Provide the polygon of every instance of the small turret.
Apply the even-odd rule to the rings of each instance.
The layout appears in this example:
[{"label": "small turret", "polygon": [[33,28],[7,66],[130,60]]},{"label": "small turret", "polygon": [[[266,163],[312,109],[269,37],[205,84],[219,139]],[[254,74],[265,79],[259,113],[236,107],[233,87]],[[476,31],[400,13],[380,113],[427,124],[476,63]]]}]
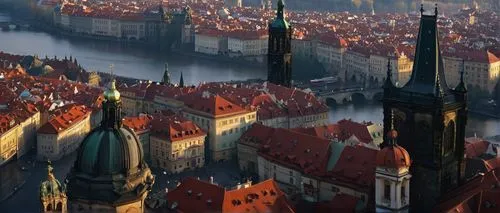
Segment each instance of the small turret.
[{"label": "small turret", "polygon": [[59,182],[54,176],[53,172],[53,168],[49,160],[47,163],[47,180],[40,184],[40,192],[41,212],[62,213],[67,212],[67,206],[66,187]]}]

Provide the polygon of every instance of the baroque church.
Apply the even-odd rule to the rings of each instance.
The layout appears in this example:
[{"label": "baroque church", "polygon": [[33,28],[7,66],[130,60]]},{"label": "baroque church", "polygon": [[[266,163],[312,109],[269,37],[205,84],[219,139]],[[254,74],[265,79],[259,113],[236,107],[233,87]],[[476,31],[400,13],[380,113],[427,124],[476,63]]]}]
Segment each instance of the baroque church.
[{"label": "baroque church", "polygon": [[113,79],[108,90],[104,92],[103,117],[101,125],[88,134],[80,145],[75,163],[65,181],[67,185],[62,185],[52,176],[52,168],[49,164],[48,180],[41,185],[40,194],[43,212],[114,212],[141,213],[145,211],[145,199],[154,184],[154,178],[148,166],[144,160],[142,146],[136,134],[130,129],[122,126],[120,94],[117,90]]}]

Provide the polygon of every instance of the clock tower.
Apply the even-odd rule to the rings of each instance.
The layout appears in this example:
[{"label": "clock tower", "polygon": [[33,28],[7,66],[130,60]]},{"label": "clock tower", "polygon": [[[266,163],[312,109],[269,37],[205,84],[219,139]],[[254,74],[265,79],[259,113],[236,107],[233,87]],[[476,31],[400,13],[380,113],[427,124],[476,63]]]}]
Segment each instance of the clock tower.
[{"label": "clock tower", "polygon": [[[413,161],[409,170],[412,175],[410,186],[410,212],[430,212],[440,197],[447,192],[457,187],[463,181],[465,164],[464,157],[464,136],[467,119],[466,90],[463,78],[456,88],[450,89],[446,83],[443,62],[439,46],[438,25],[437,27],[438,14],[437,5],[433,15],[425,14],[422,7],[421,12],[421,17],[413,68],[412,74],[407,84],[401,87],[394,86],[391,81],[391,72],[389,63],[384,90],[383,106],[384,110],[384,133],[387,134],[391,129],[391,112],[394,112],[394,126],[399,132],[400,145],[408,151]],[[382,146],[389,146],[385,142]]]},{"label": "clock tower", "polygon": [[292,62],[291,45],[292,34],[293,30],[291,25],[285,20],[284,13],[284,5],[283,0],[278,0],[278,4],[277,17],[273,22],[269,24],[268,56],[268,81],[275,84],[280,85],[287,87],[292,87],[291,77],[292,79],[291,62]]}]

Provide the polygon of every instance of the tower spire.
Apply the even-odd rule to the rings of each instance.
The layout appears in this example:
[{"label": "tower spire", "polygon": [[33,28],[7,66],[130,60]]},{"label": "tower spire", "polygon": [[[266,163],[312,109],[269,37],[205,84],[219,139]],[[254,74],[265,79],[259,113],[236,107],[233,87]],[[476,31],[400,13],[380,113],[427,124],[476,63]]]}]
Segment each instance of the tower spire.
[{"label": "tower spire", "polygon": [[437,18],[438,14],[438,5],[439,4],[435,3],[435,15]]},{"label": "tower spire", "polygon": [[179,83],[179,87],[184,87],[183,73],[181,72],[180,80]]},{"label": "tower spire", "polygon": [[396,141],[398,134],[399,133],[395,130],[394,123],[394,113],[392,108],[390,111],[390,130],[387,135],[388,143],[386,143],[390,146],[394,146],[397,145],[397,141]]},{"label": "tower spire", "polygon": [[105,91],[104,94],[105,101],[103,103],[103,118],[101,124],[101,126],[113,129],[118,129],[122,127],[121,110],[121,105],[120,94],[116,87],[116,82],[114,78],[113,78],[110,83],[109,89]]},{"label": "tower spire", "polygon": [[423,7],[423,4],[421,4],[420,12],[422,16],[424,12],[425,11]]},{"label": "tower spire", "polygon": [[387,72],[386,76],[387,75],[385,83],[384,88],[389,88],[393,86],[392,81],[392,71],[390,58],[388,58],[387,65]]},{"label": "tower spire", "polygon": [[53,173],[53,167],[51,166],[51,162],[49,159],[47,162],[47,173],[48,171],[47,175],[48,179],[49,180],[51,181],[55,179]]},{"label": "tower spire", "polygon": [[284,8],[285,4],[284,4],[283,0],[278,0],[277,17],[277,18],[282,19],[284,19]]},{"label": "tower spire", "polygon": [[465,65],[465,61],[466,60],[462,59],[462,68],[460,72],[460,80],[459,84],[455,87],[455,91],[461,92],[463,93],[467,92],[466,84],[465,83],[464,79]]},{"label": "tower spire", "polygon": [[168,85],[170,84],[170,74],[168,70],[168,63],[165,63],[164,72],[163,78],[162,81],[163,84]]}]

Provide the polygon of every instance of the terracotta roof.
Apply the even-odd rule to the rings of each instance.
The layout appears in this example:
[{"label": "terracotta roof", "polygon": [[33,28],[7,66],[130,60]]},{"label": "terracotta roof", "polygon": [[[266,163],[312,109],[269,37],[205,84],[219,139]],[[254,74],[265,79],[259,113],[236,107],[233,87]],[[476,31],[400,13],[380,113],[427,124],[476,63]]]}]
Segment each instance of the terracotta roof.
[{"label": "terracotta roof", "polygon": [[198,180],[192,177],[188,177],[183,180],[179,186],[171,191],[166,195],[168,202],[169,208],[176,206],[177,211],[184,213],[199,213],[203,212],[210,213],[221,212],[224,199],[225,189],[217,185],[212,184],[207,182]]},{"label": "terracotta roof", "polygon": [[327,140],[285,129],[275,129],[275,131],[268,140],[266,144],[261,147],[258,154],[265,158],[307,174],[324,174],[326,171],[326,164],[329,159],[330,149],[330,142]]},{"label": "terracotta roof", "polygon": [[78,105],[73,105],[65,109],[61,109],[55,112],[53,117],[44,125],[38,130],[38,133],[47,134],[57,134],[64,131],[75,124],[83,120],[89,116],[90,112],[86,106],[82,105],[76,106]]},{"label": "terracotta roof", "polygon": [[259,123],[253,123],[251,127],[240,137],[239,142],[239,143],[243,143],[254,147],[257,148],[264,145],[268,142],[268,140],[272,135],[275,131],[275,129],[271,127],[266,126]]},{"label": "terracotta roof", "polygon": [[438,205],[434,208],[433,212],[438,213],[446,212],[448,213],[457,212],[456,209],[470,209],[476,211],[480,209],[479,213],[488,212],[486,213],[495,212],[500,212],[500,205],[496,204],[500,201],[500,182],[494,170],[485,174],[480,174],[463,185],[444,195]]},{"label": "terracotta roof", "polygon": [[342,127],[338,124],[330,124],[326,125],[320,126],[305,128],[295,128],[291,129],[291,130],[318,137],[320,138],[332,140],[333,139],[339,139],[342,132]]},{"label": "terracotta roof", "polygon": [[403,147],[396,145],[392,146],[390,145],[385,147],[377,153],[376,159],[376,163],[378,167],[391,168],[399,169],[402,168],[409,168],[411,164],[411,160],[409,155],[408,153]]},{"label": "terracotta roof", "polygon": [[168,140],[169,142],[173,142],[195,137],[206,136],[206,133],[193,122],[179,115],[165,116],[161,114],[154,114],[151,123],[151,135],[157,137],[161,139]]},{"label": "terracotta roof", "polygon": [[150,115],[139,115],[141,116],[133,117],[125,117],[122,122],[123,124],[133,130],[138,135],[142,134],[146,132],[149,132],[151,128],[151,122],[154,118]]},{"label": "terracotta roof", "polygon": [[349,119],[349,120],[344,119],[337,122],[341,129],[341,134],[340,132],[339,139],[341,140],[345,140],[352,136],[353,135],[362,142],[365,143],[371,143],[373,140],[368,130],[367,126],[373,124],[370,122],[365,124],[361,123],[355,122]]},{"label": "terracotta roof", "polygon": [[185,107],[186,106],[193,110],[204,113],[209,114],[215,117],[220,116],[243,113],[247,113],[247,110],[235,104],[230,102],[222,97],[218,95],[213,95],[206,92],[202,92],[204,93],[199,93],[187,95],[180,99],[185,103]]},{"label": "terracotta roof", "polygon": [[484,154],[487,150],[489,146],[489,142],[486,141],[480,138],[477,138],[474,137],[470,138],[466,138],[465,141],[466,141],[465,148],[465,153],[467,158],[473,158],[478,157]]},{"label": "terracotta roof", "polygon": [[376,158],[378,151],[373,149],[367,148],[363,146],[345,146],[337,162],[334,166],[332,170],[327,175],[335,178],[335,181],[341,182],[347,184],[353,185],[353,188],[356,188],[364,190],[368,190],[374,186],[376,165]]},{"label": "terracotta roof", "polygon": [[294,211],[291,205],[287,200],[285,195],[274,180],[269,179],[249,187],[230,191],[226,191],[222,208],[222,212],[227,213],[238,213],[242,212],[251,213],[277,212],[284,213],[293,213]]}]

